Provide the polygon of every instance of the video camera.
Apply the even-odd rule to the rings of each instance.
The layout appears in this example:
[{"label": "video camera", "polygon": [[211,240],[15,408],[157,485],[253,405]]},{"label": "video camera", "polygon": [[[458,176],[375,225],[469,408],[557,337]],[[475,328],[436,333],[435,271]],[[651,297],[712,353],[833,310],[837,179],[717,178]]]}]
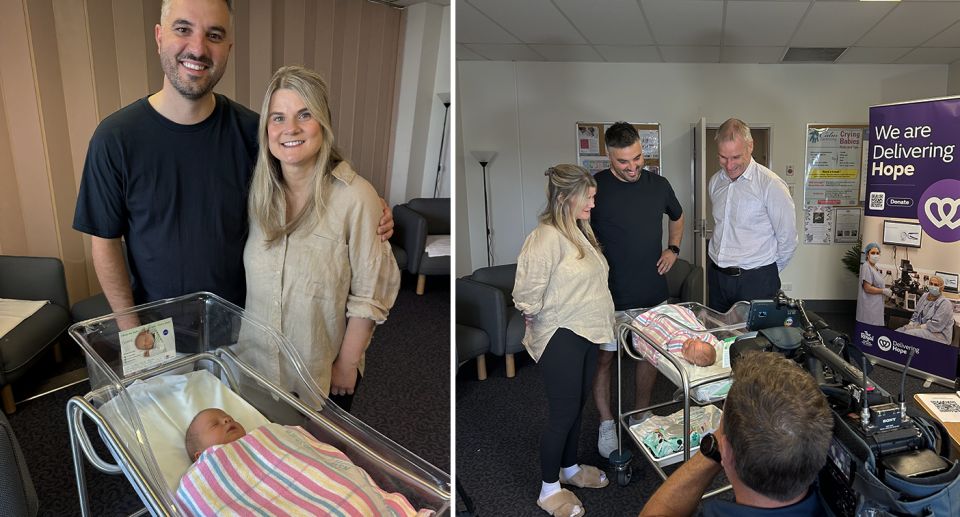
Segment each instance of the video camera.
[{"label": "video camera", "polygon": [[[869,364],[861,352],[851,344],[848,336],[832,330],[818,316],[808,317],[801,300],[789,298],[779,290],[773,300],[752,301],[747,330],[759,330],[757,337],[741,338],[730,347],[731,363],[750,350],[777,352],[795,361],[814,377],[834,412],[834,433],[826,464],[819,476],[822,498],[836,515],[854,517],[866,501],[879,501],[883,509],[904,510],[897,500],[905,495],[904,487],[912,483],[924,485],[931,479],[951,471],[951,464],[935,451],[936,439],[948,436],[939,421],[932,424],[907,407],[904,400],[905,376],[914,352],[910,352],[901,382],[898,401],[867,377]],[[883,481],[892,478],[903,480],[894,488],[887,488]],[[950,439],[942,440],[944,456],[949,456]],[[764,321],[780,323],[779,327],[764,327]],[[788,324],[798,323],[797,327],[783,327],[785,317]]]}]

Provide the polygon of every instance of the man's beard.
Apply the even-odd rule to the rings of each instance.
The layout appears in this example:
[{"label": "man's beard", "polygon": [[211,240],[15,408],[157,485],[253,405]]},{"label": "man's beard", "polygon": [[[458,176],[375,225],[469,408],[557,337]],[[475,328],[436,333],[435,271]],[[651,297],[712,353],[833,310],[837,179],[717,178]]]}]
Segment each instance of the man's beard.
[{"label": "man's beard", "polygon": [[[226,67],[226,60],[215,68],[211,59],[205,56],[199,57],[188,53],[177,56],[162,55],[162,67],[167,78],[176,91],[184,98],[190,100],[197,100],[210,93],[222,77]],[[201,79],[194,81],[186,80],[181,77],[179,68],[181,60],[190,60],[201,63],[209,68],[206,80]]]}]

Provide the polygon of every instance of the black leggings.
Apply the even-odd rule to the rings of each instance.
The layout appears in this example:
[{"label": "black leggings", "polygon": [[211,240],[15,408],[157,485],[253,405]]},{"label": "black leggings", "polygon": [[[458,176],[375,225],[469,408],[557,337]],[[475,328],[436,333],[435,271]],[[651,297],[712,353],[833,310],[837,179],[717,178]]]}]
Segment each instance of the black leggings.
[{"label": "black leggings", "polygon": [[543,433],[540,445],[541,480],[548,483],[558,482],[560,467],[569,467],[576,464],[583,410],[590,393],[598,358],[599,346],[564,328],[560,328],[552,336],[538,362],[538,368],[543,378],[549,405],[549,420]]}]

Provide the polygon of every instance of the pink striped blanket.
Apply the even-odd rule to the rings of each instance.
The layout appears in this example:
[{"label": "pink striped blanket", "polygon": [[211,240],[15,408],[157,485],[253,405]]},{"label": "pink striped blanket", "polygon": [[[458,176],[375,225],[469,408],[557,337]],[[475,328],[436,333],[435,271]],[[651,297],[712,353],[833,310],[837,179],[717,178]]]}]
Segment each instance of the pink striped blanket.
[{"label": "pink striped blanket", "polygon": [[[638,327],[642,328],[648,336],[656,339],[657,343],[670,353],[681,357],[683,342],[690,338],[696,338],[717,348],[720,341],[714,336],[706,332],[693,332],[689,329],[705,331],[705,327],[688,308],[672,305],[662,305],[654,307],[639,315],[635,319]],[[652,365],[657,365],[660,355],[640,337],[634,335],[633,340],[635,349],[643,355]]]},{"label": "pink striped blanket", "polygon": [[338,449],[318,441],[302,428],[269,424],[252,431],[239,440],[207,449],[185,474],[176,495],[177,501],[190,515],[199,516],[225,515],[266,517],[281,516],[432,516],[435,512],[428,510],[416,511],[402,495],[382,491],[363,469],[356,466]]}]

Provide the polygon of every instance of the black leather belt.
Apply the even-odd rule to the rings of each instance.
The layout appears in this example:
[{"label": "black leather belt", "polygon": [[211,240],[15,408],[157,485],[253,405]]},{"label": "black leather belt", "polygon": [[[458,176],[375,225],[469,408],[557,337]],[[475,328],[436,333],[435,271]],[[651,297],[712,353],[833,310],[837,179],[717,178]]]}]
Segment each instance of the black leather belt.
[{"label": "black leather belt", "polygon": [[718,271],[724,274],[735,277],[740,276],[743,272],[756,270],[761,269],[770,265],[770,264],[763,266],[759,268],[750,269],[746,269],[738,267],[720,267],[715,263],[711,263],[711,266]]}]

